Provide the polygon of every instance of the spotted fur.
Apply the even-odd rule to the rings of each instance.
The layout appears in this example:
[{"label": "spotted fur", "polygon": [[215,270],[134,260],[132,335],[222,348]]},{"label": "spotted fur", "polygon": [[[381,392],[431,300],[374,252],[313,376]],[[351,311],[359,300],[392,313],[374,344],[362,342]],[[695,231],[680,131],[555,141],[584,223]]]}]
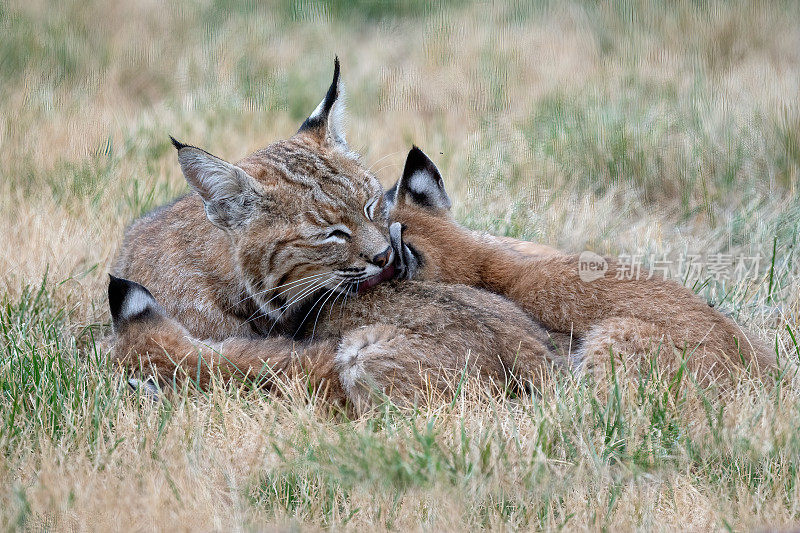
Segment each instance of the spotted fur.
[{"label": "spotted fur", "polygon": [[367,171],[347,145],[341,125],[342,101],[337,58],[334,79],[323,101],[293,137],[273,143],[233,164],[196,147],[173,140],[183,173],[194,192],[141,218],[128,227],[120,253],[112,270],[116,275],[144,284],[165,307],[167,314],[176,318],[195,335],[220,339],[232,335],[264,335],[274,332],[291,332],[293,322],[321,291],[348,292],[365,280],[382,272],[392,258],[382,189],[374,175]]},{"label": "spotted fur", "polygon": [[[376,179],[354,158],[332,113],[339,97],[338,67],[326,97],[293,138],[275,143],[233,164],[200,149],[175,141],[179,162],[193,193],[140,219],[128,229],[114,274],[128,279],[129,291],[109,290],[110,307],[142,306],[140,283],[153,294],[145,317],[114,314],[116,359],[132,368],[149,367],[160,377],[194,376],[203,385],[216,370],[226,377],[270,377],[306,373],[312,386],[326,389],[332,398],[346,399],[363,408],[375,392],[389,394],[396,400],[413,398],[427,384],[449,392],[462,371],[502,386],[539,386],[550,368],[567,366],[569,361],[554,349],[546,332],[520,309],[502,297],[470,287],[411,282],[381,284],[363,295],[352,290],[394,270],[394,251],[389,245],[388,204]],[[425,190],[412,189],[416,202],[430,203]]]}]

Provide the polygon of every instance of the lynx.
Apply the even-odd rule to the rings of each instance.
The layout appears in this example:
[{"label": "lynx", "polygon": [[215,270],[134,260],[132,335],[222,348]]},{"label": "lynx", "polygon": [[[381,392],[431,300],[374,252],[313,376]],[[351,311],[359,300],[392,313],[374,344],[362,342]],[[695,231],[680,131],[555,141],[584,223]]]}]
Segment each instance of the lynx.
[{"label": "lynx", "polygon": [[[539,385],[555,363],[560,369],[598,371],[615,352],[631,355],[657,354],[660,364],[675,371],[675,364],[685,364],[702,379],[719,379],[746,367],[758,372],[775,368],[775,360],[768,351],[733,322],[679,284],[656,277],[625,281],[610,277],[585,283],[578,274],[577,258],[537,248],[529,258],[493,239],[458,226],[448,214],[449,202],[439,170],[416,147],[410,152],[401,181],[386,194],[393,221],[389,232],[396,255],[396,278],[336,307],[332,304],[321,305],[322,322],[314,321],[320,340],[297,344],[286,338],[231,338],[219,343],[195,340],[179,323],[166,316],[143,286],[113,278],[109,290],[120,355],[133,362],[139,356],[166,376],[179,371],[197,375],[204,384],[215,367],[224,376],[267,374],[266,382],[273,385],[275,376],[307,375],[314,387],[327,389],[331,398],[369,406],[370,391],[380,390],[399,400],[413,397],[425,380],[434,380],[438,389],[452,390],[454,369],[502,383],[514,375]],[[465,282],[490,287],[514,298],[519,307],[462,285],[441,284],[430,279]],[[526,331],[553,350],[528,357]],[[455,248],[435,239],[456,235]],[[564,356],[570,337],[576,349],[572,356]],[[512,352],[517,347],[513,361],[491,355]],[[464,358],[465,348],[474,349],[475,359]],[[541,330],[531,316],[546,324],[550,331]],[[522,335],[509,326],[513,324],[524,326]],[[443,252],[465,250],[462,260],[452,260],[462,254]]]},{"label": "lynx", "polygon": [[449,387],[443,373],[466,372],[505,386],[510,383],[537,387],[550,368],[572,366],[562,354],[563,337],[551,336],[507,299],[472,287],[424,281],[386,282],[395,276],[395,254],[388,227],[388,203],[377,179],[360,164],[357,155],[347,146],[341,126],[339,64],[336,60],[332,85],[321,103],[292,138],[272,144],[233,165],[198,148],[174,141],[181,169],[194,192],[134,222],[127,231],[108,291],[116,335],[116,358],[130,366],[138,366],[140,357],[164,377],[182,371],[206,381],[215,367],[228,376],[305,372],[321,387],[329,389],[331,396],[362,403],[374,386],[399,398],[410,397],[426,380],[442,390]]},{"label": "lynx", "polygon": [[636,277],[620,276],[622,266],[612,259],[604,257],[607,267],[596,280],[580,276],[580,256],[537,250],[532,254],[519,253],[489,237],[459,226],[449,214],[449,203],[441,175],[432,161],[416,147],[410,153],[403,177],[386,197],[396,205],[392,208],[392,232],[403,233],[397,236],[400,277],[470,285],[500,294],[511,300],[552,333],[571,334],[575,337],[576,358],[586,368],[600,368],[613,352],[631,355],[656,354],[662,367],[675,369],[684,364],[703,381],[717,380],[745,368],[758,373],[776,368],[776,357],[758,339],[682,285],[645,269]]},{"label": "lynx", "polygon": [[392,276],[393,251],[390,245],[383,190],[376,178],[359,163],[357,154],[348,148],[341,125],[342,113],[337,58],[333,81],[323,101],[290,139],[278,141],[232,165],[200,149],[173,140],[184,176],[194,192],[137,220],[126,231],[121,251],[111,272],[147,286],[169,314],[198,336],[221,340],[232,335],[263,336],[273,333],[293,334],[292,325],[318,296],[319,291],[345,292],[356,287],[364,289]]},{"label": "lynx", "polygon": [[[337,122],[338,61],[332,85],[322,103],[293,138],[273,144],[233,166],[197,148],[175,142],[184,174],[196,193],[137,221],[128,232],[117,272],[155,288],[155,298],[141,285],[114,278],[108,289],[117,337],[117,357],[131,365],[141,356],[162,375],[196,370],[202,383],[215,367],[224,375],[303,372],[334,397],[364,404],[365,392],[376,388],[403,398],[414,394],[422,380],[433,380],[441,389],[449,386],[437,369],[462,370],[498,381],[514,380],[537,384],[551,366],[574,370],[597,369],[615,352],[636,356],[656,353],[667,367],[685,364],[703,378],[715,379],[745,367],[758,371],[775,368],[775,359],[759,342],[680,284],[646,273],[638,280],[617,280],[617,264],[610,260],[606,276],[587,283],[579,275],[577,257],[534,245],[474,233],[456,224],[449,213],[450,202],[437,167],[417,147],[410,151],[401,180],[385,195],[347,146]],[[488,289],[515,302],[487,294]],[[175,243],[165,251],[160,242]]]}]

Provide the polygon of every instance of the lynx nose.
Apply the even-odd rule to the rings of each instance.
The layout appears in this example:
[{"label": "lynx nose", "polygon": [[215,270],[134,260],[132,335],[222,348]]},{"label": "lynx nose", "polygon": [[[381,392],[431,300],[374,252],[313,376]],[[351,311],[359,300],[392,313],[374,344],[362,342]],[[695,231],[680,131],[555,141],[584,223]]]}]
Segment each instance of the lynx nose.
[{"label": "lynx nose", "polygon": [[389,262],[391,258],[393,250],[391,246],[389,246],[382,252],[374,256],[371,261],[372,263],[380,268],[384,268]]}]

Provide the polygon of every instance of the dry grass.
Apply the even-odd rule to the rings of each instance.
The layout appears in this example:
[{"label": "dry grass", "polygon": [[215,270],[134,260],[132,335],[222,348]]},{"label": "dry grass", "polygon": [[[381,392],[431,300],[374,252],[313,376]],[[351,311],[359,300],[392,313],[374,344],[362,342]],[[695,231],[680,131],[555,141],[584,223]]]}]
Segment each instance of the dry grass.
[{"label": "dry grass", "polygon": [[400,2],[319,3],[191,2],[173,8],[156,2],[46,2],[31,0],[0,5],[0,228],[0,526],[4,529],[264,529],[269,527],[415,529],[746,529],[793,526],[800,520],[800,386],[748,383],[725,399],[684,379],[682,387],[647,372],[608,377],[614,394],[598,403],[583,384],[567,382],[539,398],[495,399],[470,384],[454,402],[401,413],[388,407],[356,421],[330,415],[296,382],[288,400],[275,400],[246,389],[180,390],[156,407],[129,396],[93,341],[107,331],[106,271],[126,223],[186,189],[167,138],[170,133],[232,160],[293,132],[327,85],[334,51],[341,57],[349,95],[350,139],[387,185],[397,178],[405,152],[413,141],[436,157],[462,220],[468,225],[573,250],[591,249],[603,253],[724,253],[762,256],[760,272],[737,283],[700,277],[694,288],[776,343],[782,358],[798,358],[800,185],[800,13],[795,2],[666,2],[490,4]]}]

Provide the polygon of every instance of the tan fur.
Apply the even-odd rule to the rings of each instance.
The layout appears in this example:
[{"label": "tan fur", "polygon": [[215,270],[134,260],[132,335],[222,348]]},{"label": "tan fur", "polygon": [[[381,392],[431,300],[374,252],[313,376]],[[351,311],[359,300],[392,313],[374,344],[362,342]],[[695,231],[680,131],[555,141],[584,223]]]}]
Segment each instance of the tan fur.
[{"label": "tan fur", "polygon": [[[195,192],[136,221],[128,230],[113,274],[143,284],[165,309],[151,312],[139,325],[134,317],[119,324],[114,357],[130,368],[144,364],[163,377],[196,377],[202,386],[217,368],[225,378],[258,375],[267,366],[273,376],[307,374],[314,387],[328,386],[332,397],[346,397],[362,408],[375,390],[397,400],[411,400],[424,383],[452,392],[452,377],[463,371],[502,386],[539,386],[550,367],[570,364],[563,355],[556,354],[548,334],[524,312],[504,298],[472,287],[424,282],[386,283],[356,297],[355,290],[372,271],[380,273],[381,251],[391,264],[387,215],[382,188],[345,145],[340,129],[325,114],[325,104],[336,95],[337,73],[327,97],[295,136],[268,146],[233,165],[196,148],[175,142],[183,172]],[[298,336],[311,340],[294,345],[284,338],[258,338],[279,334]],[[325,234],[338,226],[348,231],[347,238],[326,239]]]},{"label": "tan fur", "polygon": [[[703,379],[726,376],[744,364],[757,371],[774,367],[774,358],[731,321],[679,284],[664,279],[615,280],[617,265],[612,262],[605,277],[588,283],[579,279],[577,257],[535,247],[529,257],[516,243],[474,233],[457,225],[445,210],[422,209],[400,199],[393,209],[393,219],[405,224],[404,241],[419,250],[424,260],[416,281],[386,283],[361,296],[310,308],[315,315],[310,333],[312,342],[291,346],[286,339],[229,339],[223,343],[199,342],[168,317],[118,337],[118,356],[130,366],[136,366],[138,354],[161,375],[196,372],[202,385],[216,366],[225,377],[257,373],[267,364],[269,377],[305,374],[314,387],[327,389],[332,399],[348,399],[359,409],[366,407],[376,390],[398,401],[412,400],[426,383],[450,392],[460,371],[498,383],[531,382],[538,387],[552,365],[585,370],[601,379],[614,352],[630,355],[659,354],[659,365],[674,371],[683,361]],[[510,298],[519,308],[506,300],[462,284],[485,288]],[[228,337],[237,331],[220,329],[216,334]],[[171,299],[186,300],[185,294],[172,292]],[[579,346],[575,358],[567,358],[574,347]],[[546,333],[531,317],[551,330]]]},{"label": "tan fur", "polygon": [[486,238],[495,240],[500,244],[514,251],[529,257],[561,254],[562,252],[550,246],[532,242],[520,240],[508,237],[500,236],[491,236],[487,235]]},{"label": "tan fur", "polygon": [[[114,273],[146,285],[167,310],[139,323],[121,324],[115,356],[130,367],[144,361],[162,376],[194,373],[202,385],[216,368],[227,378],[269,370],[271,376],[307,373],[312,384],[363,408],[376,389],[397,399],[411,399],[426,382],[441,390],[452,390],[453,376],[462,371],[491,382],[542,385],[542,378],[552,366],[598,370],[613,350],[642,354],[662,345],[670,368],[682,360],[703,379],[724,376],[743,366],[758,371],[775,367],[774,357],[733,322],[678,283],[662,279],[616,280],[618,266],[612,261],[605,276],[589,283],[579,279],[578,258],[541,246],[476,234],[457,225],[449,215],[450,202],[436,167],[415,147],[390,201],[385,199],[378,183],[346,146],[341,130],[328,114],[338,93],[338,65],[327,96],[298,133],[232,165],[197,148],[176,143],[181,169],[195,192],[131,225]],[[392,202],[392,219],[406,226],[402,239],[417,250],[420,262],[415,281],[386,283],[354,298],[360,280],[373,279],[391,258],[386,201]],[[260,338],[274,333],[304,336],[308,341],[296,347],[284,338]],[[577,362],[569,358],[573,340],[578,340]],[[333,228],[347,230],[342,237],[326,237]]]},{"label": "tan fur", "polygon": [[[339,267],[364,267],[364,256],[372,257],[389,247],[385,216],[378,207],[376,221],[369,221],[363,214],[364,205],[372,199],[381,198],[382,190],[377,180],[355,161],[329,146],[319,143],[314,136],[301,133],[288,140],[275,143],[235,163],[261,186],[268,203],[249,225],[226,231],[208,221],[200,195],[192,193],[137,220],[127,229],[121,251],[111,273],[145,285],[169,313],[198,337],[220,340],[233,335],[263,335],[275,325],[268,313],[276,303],[289,302],[311,286],[297,281]],[[353,239],[340,250],[312,249],[307,246],[308,237],[322,224],[318,219],[344,224],[353,229]],[[337,258],[335,263],[325,261],[326,255]],[[282,315],[281,320],[293,317],[291,311]]]},{"label": "tan fur", "polygon": [[446,393],[452,393],[460,375],[477,376],[500,387],[541,387],[552,366],[563,368],[568,362],[554,353],[552,342],[546,332],[517,307],[504,298],[470,287],[429,282],[406,281],[387,283],[360,297],[341,305],[328,305],[318,310],[323,319],[315,322],[313,342],[294,342],[284,338],[230,338],[223,341],[199,341],[175,320],[154,311],[144,319],[126,324],[116,334],[115,358],[129,368],[151,371],[163,378],[192,378],[204,387],[215,370],[225,379],[255,379],[274,390],[275,379],[304,375],[313,388],[326,391],[332,400],[348,399],[359,409],[367,408],[374,392],[387,394],[396,402],[413,401],[426,384]]},{"label": "tan fur", "polygon": [[290,379],[301,376],[307,379],[312,388],[326,391],[332,400],[345,400],[333,364],[333,355],[336,349],[336,342],[317,342],[309,346],[297,345],[286,338],[252,338],[232,337],[223,341],[203,340],[192,337],[189,331],[173,319],[160,314],[150,316],[145,320],[132,322],[114,333],[114,359],[128,368],[154,374],[162,378],[190,379],[205,388],[212,376],[218,375],[225,379],[252,382],[274,391],[279,391],[278,382],[283,379]]},{"label": "tan fur", "polygon": [[[203,385],[215,366],[225,376],[262,374],[266,364],[269,377],[305,374],[314,387],[326,389],[332,399],[349,399],[359,410],[368,405],[375,390],[389,395],[398,402],[413,399],[426,383],[450,392],[460,371],[498,383],[531,382],[538,387],[551,365],[588,370],[601,379],[612,354],[659,354],[660,365],[673,370],[686,358],[688,367],[703,379],[728,375],[744,362],[756,371],[774,367],[774,359],[736,325],[679,284],[664,279],[615,280],[617,265],[612,262],[605,277],[588,283],[579,279],[577,257],[534,248],[532,258],[493,237],[480,235],[458,226],[445,210],[423,209],[400,200],[393,210],[393,219],[405,225],[404,241],[414,246],[424,259],[418,278],[426,281],[381,284],[371,292],[342,302],[323,303],[316,312],[311,332],[312,342],[293,346],[285,339],[229,339],[223,343],[199,342],[168,317],[118,336],[118,356],[130,366],[138,364],[137,353],[161,375],[196,373]],[[486,288],[512,299],[519,307],[499,297],[458,283]],[[569,361],[566,355],[579,340],[577,357]],[[235,335],[236,331],[216,330],[223,336]],[[174,300],[186,299],[184,294],[172,293]],[[531,317],[551,330],[547,334]]]},{"label": "tan fur", "polygon": [[702,299],[680,284],[643,270],[639,279],[617,279],[619,265],[611,260],[604,277],[590,282],[580,280],[577,255],[553,254],[525,257],[496,242],[494,238],[483,236],[459,226],[445,210],[433,211],[410,205],[399,205],[393,218],[405,225],[404,241],[413,246],[427,259],[417,278],[482,287],[508,297],[549,330],[582,337],[584,344],[578,355],[589,359],[585,364],[590,367],[596,364],[592,358],[607,358],[610,349],[643,353],[645,347],[662,346],[663,360],[674,362],[676,357],[685,356],[688,367],[704,378],[718,378],[745,367],[757,372],[776,368],[776,358],[753,336],[748,334],[731,319],[714,310]]}]

